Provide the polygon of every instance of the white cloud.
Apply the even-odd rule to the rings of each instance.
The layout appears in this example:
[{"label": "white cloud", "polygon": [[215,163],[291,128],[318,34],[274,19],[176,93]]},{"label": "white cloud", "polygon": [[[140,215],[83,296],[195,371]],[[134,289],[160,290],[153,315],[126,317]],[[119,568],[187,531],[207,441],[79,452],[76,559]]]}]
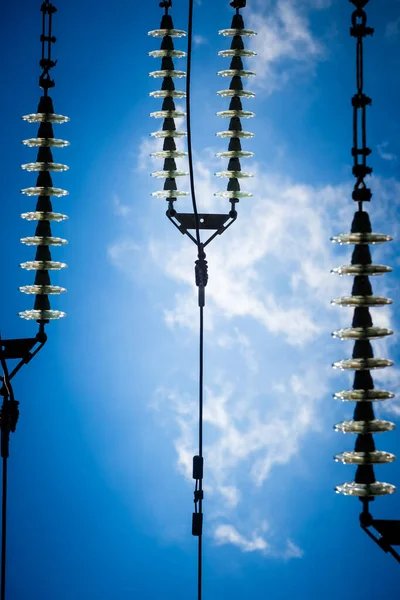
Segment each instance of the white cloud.
[{"label": "white cloud", "polygon": [[254,531],[249,537],[242,535],[233,525],[225,524],[217,526],[214,532],[214,539],[218,545],[231,544],[237,547],[244,552],[259,552],[264,555],[267,555],[286,560],[293,558],[302,558],[304,553],[300,548],[289,539],[286,542],[286,546],[282,549],[278,550],[274,547],[260,534],[259,530]]},{"label": "white cloud", "polygon": [[386,150],[388,146],[388,142],[383,142],[377,146],[379,155],[382,159],[387,161],[392,162],[397,160],[397,156],[393,153],[391,153]]},{"label": "white cloud", "polygon": [[124,217],[124,218],[128,216],[131,212],[133,208],[121,202],[120,198],[116,193],[113,197],[113,211],[116,216]]},{"label": "white cloud", "polygon": [[193,38],[193,42],[195,46],[205,45],[208,44],[208,40],[203,36],[199,35],[194,35]]},{"label": "white cloud", "polygon": [[399,18],[395,20],[388,23],[387,23],[385,31],[385,37],[393,39],[398,37],[400,30],[400,18]]}]

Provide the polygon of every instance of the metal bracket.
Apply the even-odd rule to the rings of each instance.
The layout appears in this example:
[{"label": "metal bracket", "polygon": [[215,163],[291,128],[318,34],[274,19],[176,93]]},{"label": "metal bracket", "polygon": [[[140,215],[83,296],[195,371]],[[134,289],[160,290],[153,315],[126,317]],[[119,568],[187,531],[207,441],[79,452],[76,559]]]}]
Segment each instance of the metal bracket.
[{"label": "metal bracket", "polygon": [[[362,518],[360,523],[362,528],[367,534],[385,553],[389,553],[394,557],[396,561],[400,563],[400,554],[391,546],[400,546],[400,520],[377,520],[372,518],[364,523]],[[378,532],[379,536],[369,529],[369,527],[373,527]]]},{"label": "metal bracket", "polygon": [[[210,230],[220,230],[229,219],[230,218],[228,214],[205,214],[203,213],[198,215],[199,221],[199,229]],[[182,233],[184,233],[189,229],[196,230],[196,221],[194,213],[176,213],[175,217],[179,222]]]},{"label": "metal bracket", "polygon": [[[45,344],[47,340],[47,335],[41,331],[40,331],[35,338],[25,338],[4,340],[0,338],[0,354],[2,359],[7,360],[19,360],[19,362],[8,376],[10,381],[24,365],[29,363]],[[6,391],[3,384],[0,389],[0,395],[4,395]],[[0,376],[0,383],[4,383],[4,377]],[[37,349],[33,348],[38,344]]]}]

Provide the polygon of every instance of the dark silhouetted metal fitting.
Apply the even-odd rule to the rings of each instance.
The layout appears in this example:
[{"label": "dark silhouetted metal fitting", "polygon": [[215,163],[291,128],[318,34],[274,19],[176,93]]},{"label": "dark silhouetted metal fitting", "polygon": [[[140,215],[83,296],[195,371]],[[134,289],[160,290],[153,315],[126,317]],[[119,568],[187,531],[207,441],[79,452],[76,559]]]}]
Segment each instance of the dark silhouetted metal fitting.
[{"label": "dark silhouetted metal fitting", "polygon": [[[376,449],[373,436],[370,434],[366,434],[364,435],[358,435],[356,440],[355,447],[355,452],[375,452]],[[365,403],[369,405],[372,403]]]},{"label": "dark silhouetted metal fitting", "polygon": [[358,156],[364,156],[366,157],[370,155],[372,151],[370,148],[365,147],[361,148],[357,148],[353,147],[351,151],[351,153],[353,157]]},{"label": "dark silhouetted metal fitting", "polygon": [[367,202],[371,200],[373,195],[370,189],[365,187],[361,187],[354,190],[353,189],[352,196],[353,200],[357,202]]},{"label": "dark silhouetted metal fitting", "polygon": [[342,307],[376,307],[388,305],[394,303],[391,299],[383,297],[371,296],[346,296],[337,298],[331,301],[331,303]]},{"label": "dark silhouetted metal fitting", "polygon": [[162,90],[166,90],[171,91],[175,90],[175,86],[172,77],[167,76],[169,77],[164,77],[162,84]]},{"label": "dark silhouetted metal fitting", "polygon": [[231,44],[231,49],[234,50],[244,50],[244,43],[242,37],[239,35],[234,35]]},{"label": "dark silhouetted metal fitting", "polygon": [[355,483],[367,484],[371,484],[376,482],[376,480],[373,467],[368,465],[362,465],[357,468],[355,478]]},{"label": "dark silhouetted metal fitting", "polygon": [[356,371],[354,375],[354,379],[353,386],[354,390],[374,390],[374,383],[371,374],[367,369],[363,371]]},{"label": "dark silhouetted metal fitting", "polygon": [[230,65],[230,70],[243,70],[244,68],[242,60],[240,56],[233,56]]},{"label": "dark silhouetted metal fitting", "polygon": [[193,457],[193,469],[192,473],[193,479],[198,480],[202,480],[203,478],[203,468],[204,462],[203,457],[197,455]]},{"label": "dark silhouetted metal fitting", "polygon": [[358,402],[355,407],[353,419],[356,421],[371,421],[375,420],[375,416],[372,403],[370,402]]},{"label": "dark silhouetted metal fitting", "polygon": [[162,17],[160,25],[160,29],[174,29],[173,21],[172,16],[168,14],[164,14]]},{"label": "dark silhouetted metal fitting", "polygon": [[241,142],[239,138],[231,138],[229,142],[228,151],[236,151],[234,152],[242,151],[242,149]]},{"label": "dark silhouetted metal fitting", "polygon": [[240,97],[235,96],[230,100],[229,110],[240,111],[244,110],[243,109],[242,103]]},{"label": "dark silhouetted metal fitting", "polygon": [[163,144],[163,151],[176,151],[176,145],[175,141],[173,137],[167,137],[169,138],[165,138]]},{"label": "dark silhouetted metal fitting", "polygon": [[52,178],[49,172],[47,171],[40,171],[37,178],[36,185],[38,187],[44,187],[49,188],[53,187],[53,183]]},{"label": "dark silhouetted metal fitting", "polygon": [[240,118],[236,117],[232,117],[230,120],[229,126],[229,130],[237,132],[238,131],[242,131],[242,126]]},{"label": "dark silhouetted metal fitting", "polygon": [[36,253],[35,260],[38,261],[50,261],[52,260],[50,248],[47,246],[38,246]]},{"label": "dark silhouetted metal fitting", "polygon": [[372,286],[368,277],[364,276],[356,276],[353,283],[352,292],[352,296],[368,296],[368,295],[372,296],[373,294]]},{"label": "dark silhouetted metal fitting", "polygon": [[203,515],[199,513],[193,513],[192,516],[192,535],[198,537],[202,535],[202,533]]},{"label": "dark silhouetted metal fitting", "polygon": [[232,192],[236,192],[240,191],[240,184],[237,178],[230,178],[227,185],[227,191]]},{"label": "dark silhouetted metal fitting", "polygon": [[334,398],[338,399],[344,402],[376,402],[383,401],[394,398],[396,396],[393,393],[385,390],[378,390],[372,389],[368,390],[364,389],[356,389],[352,390],[342,390],[333,394]]},{"label": "dark silhouetted metal fitting", "polygon": [[174,50],[174,44],[173,39],[171,36],[167,35],[162,38],[162,39],[160,47],[161,50]]},{"label": "dark silhouetted metal fitting", "polygon": [[163,169],[167,171],[169,171],[176,170],[177,168],[175,160],[172,158],[167,158],[164,160],[164,164]]},{"label": "dark silhouetted metal fitting", "polygon": [[354,264],[350,265],[344,265],[331,270],[331,272],[336,274],[350,276],[373,276],[380,275],[391,272],[393,268],[382,265],[372,264]]},{"label": "dark silhouetted metal fitting", "polygon": [[169,178],[165,180],[164,184],[163,189],[169,191],[176,191],[177,189],[177,187],[176,180],[172,178]]},{"label": "dark silhouetted metal fitting", "polygon": [[369,0],[348,0],[358,9],[362,9],[368,4]]},{"label": "dark silhouetted metal fitting", "polygon": [[373,170],[372,167],[368,167],[367,165],[359,164],[353,166],[352,171],[353,175],[358,178],[363,178],[371,174]]},{"label": "dark silhouetted metal fitting", "polygon": [[168,117],[164,119],[162,130],[163,128],[164,132],[166,130],[176,130],[176,127],[175,122],[173,118]]},{"label": "dark silhouetted metal fitting", "polygon": [[356,245],[353,251],[351,261],[351,265],[359,265],[357,264],[366,265],[371,265],[372,261],[370,250],[368,245]]},{"label": "dark silhouetted metal fitting", "polygon": [[164,98],[162,105],[162,111],[175,111],[176,109],[175,103],[172,97],[169,96],[169,97]]},{"label": "dark silhouetted metal fitting", "polygon": [[228,167],[227,171],[241,171],[241,167],[240,160],[237,158],[232,158],[229,160]]},{"label": "dark silhouetted metal fitting", "polygon": [[162,59],[161,70],[172,71],[175,69],[173,61],[171,57],[163,57]]},{"label": "dark silhouetted metal fitting", "polygon": [[236,75],[232,77],[232,80],[229,87],[230,87],[231,90],[243,90],[243,83],[241,77],[237,75]]},{"label": "dark silhouetted metal fitting", "polygon": [[243,18],[241,14],[234,14],[232,20],[231,25],[231,29],[244,29],[244,23]]},{"label": "dark silhouetted metal fitting", "polygon": [[339,361],[333,363],[333,367],[338,369],[345,370],[369,370],[380,369],[388,367],[393,366],[394,362],[390,360],[381,358],[352,358]]},{"label": "dark silhouetted metal fitting", "polygon": [[373,350],[371,344],[368,340],[356,340],[353,350],[352,357],[356,359],[361,358],[374,358]]},{"label": "dark silhouetted metal fitting", "polygon": [[41,96],[38,106],[37,113],[43,113],[54,114],[54,110],[53,101],[51,97],[49,96]]},{"label": "dark silhouetted metal fitting", "polygon": [[369,328],[373,326],[373,321],[369,309],[366,307],[355,307],[352,323],[352,326],[358,328]]},{"label": "dark silhouetted metal fitting", "polygon": [[52,213],[52,204],[49,196],[39,196],[36,206],[36,211]]},{"label": "dark silhouetted metal fitting", "polygon": [[351,233],[372,233],[372,228],[370,219],[369,215],[366,211],[362,210],[357,210],[354,214],[353,220],[351,224]]},{"label": "dark silhouetted metal fitting", "polygon": [[38,131],[37,137],[40,138],[54,138],[54,134],[52,124],[49,122],[41,122]]},{"label": "dark silhouetted metal fitting", "polygon": [[372,99],[365,94],[363,93],[356,93],[352,98],[352,106],[355,108],[363,108],[367,106],[372,104]]},{"label": "dark silhouetted metal fitting", "polygon": [[373,434],[386,432],[394,430],[396,426],[392,422],[377,419],[370,421],[345,421],[341,423],[336,424],[334,428],[336,431],[348,434],[366,434],[370,433]]},{"label": "dark silhouetted metal fitting", "polygon": [[37,157],[37,162],[46,163],[53,163],[54,159],[53,160],[53,155],[50,147],[39,147]]},{"label": "dark silhouetted metal fitting", "polygon": [[34,310],[40,310],[38,311],[46,310],[50,310],[51,308],[49,299],[47,295],[40,295],[42,294],[36,296],[34,304]]},{"label": "dark silhouetted metal fitting", "polygon": [[50,276],[48,271],[41,270],[43,271],[37,271],[35,275],[35,279],[34,282],[36,286],[50,286],[51,284]]},{"label": "dark silhouetted metal fitting", "polygon": [[49,237],[53,236],[52,235],[51,226],[49,221],[39,221],[37,225],[35,233],[36,236]]}]

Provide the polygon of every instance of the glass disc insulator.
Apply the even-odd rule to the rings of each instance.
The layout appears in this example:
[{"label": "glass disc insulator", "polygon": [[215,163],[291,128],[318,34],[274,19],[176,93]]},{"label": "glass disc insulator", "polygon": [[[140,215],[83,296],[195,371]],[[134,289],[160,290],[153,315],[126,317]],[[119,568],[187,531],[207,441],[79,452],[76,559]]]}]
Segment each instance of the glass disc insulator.
[{"label": "glass disc insulator", "polygon": [[28,286],[23,286],[19,288],[20,291],[27,294],[44,295],[55,294],[59,294],[68,291],[64,288],[59,286],[47,285],[26,285]]},{"label": "glass disc insulator", "polygon": [[69,219],[68,216],[60,213],[40,211],[32,211],[34,212],[29,212],[21,214],[21,218],[30,221],[40,221],[44,220],[58,222]]},{"label": "glass disc insulator", "polygon": [[152,193],[152,196],[160,198],[174,198],[187,196],[190,194],[187,192],[175,190],[163,190],[161,191],[157,191]]},{"label": "glass disc insulator", "polygon": [[186,32],[182,30],[172,29],[158,29],[156,30],[152,30],[148,32],[148,35],[154,37],[159,38],[167,36],[174,37],[184,37],[186,36]]},{"label": "glass disc insulator", "polygon": [[151,97],[159,99],[160,98],[171,97],[178,98],[182,98],[186,97],[186,92],[177,90],[158,90],[148,93]]},{"label": "glass disc insulator", "polygon": [[59,270],[68,266],[65,263],[53,261],[29,261],[19,264],[23,269],[30,270]]},{"label": "glass disc insulator", "polygon": [[235,191],[224,191],[222,192],[218,192],[214,193],[214,196],[222,198],[244,198],[251,197],[254,195],[253,194],[249,192]]},{"label": "glass disc insulator", "polygon": [[155,58],[162,58],[166,57],[177,58],[182,58],[186,56],[186,52],[173,49],[166,49],[162,50],[158,50],[150,51],[148,55]]},{"label": "glass disc insulator", "polygon": [[395,394],[385,390],[378,390],[375,389],[371,390],[343,390],[335,393],[334,396],[337,399],[348,402],[357,402],[370,401],[368,402],[382,401],[394,398]]},{"label": "glass disc insulator", "polygon": [[68,243],[66,239],[50,236],[52,237],[38,236],[30,236],[32,237],[27,237],[20,239],[21,243],[28,245],[38,245],[55,246],[59,246],[64,245]]},{"label": "glass disc insulator", "polygon": [[344,340],[361,340],[376,339],[384,337],[393,334],[393,330],[385,328],[378,327],[374,327],[356,328],[351,328],[341,329],[336,331],[332,333],[333,336]]},{"label": "glass disc insulator", "polygon": [[32,187],[21,190],[21,193],[30,196],[51,196],[60,197],[68,195],[69,192],[60,188],[52,187]]},{"label": "glass disc insulator", "polygon": [[150,134],[152,138],[153,137],[157,138],[178,137],[186,137],[188,133],[184,132],[175,130],[162,130],[160,131],[154,132]]},{"label": "glass disc insulator", "polygon": [[370,497],[381,496],[385,495],[392,494],[396,491],[396,487],[390,484],[382,482],[377,482],[369,484],[361,484],[354,482],[341,484],[335,487],[335,492],[350,496],[363,497]]},{"label": "glass disc insulator", "polygon": [[219,71],[218,70],[217,75],[224,77],[253,77],[256,75],[254,72],[242,69],[227,69]]},{"label": "glass disc insulator", "polygon": [[53,320],[62,318],[66,316],[66,313],[61,311],[55,310],[35,310],[27,310],[19,313],[19,317],[29,320]]},{"label": "glass disc insulator", "polygon": [[339,423],[334,426],[334,429],[339,432],[345,433],[364,434],[370,434],[386,432],[391,431],[395,429],[395,424],[389,421],[375,419],[371,421],[346,421]]},{"label": "glass disc insulator", "polygon": [[68,166],[63,164],[51,162],[36,162],[32,163],[29,163],[21,165],[21,169],[31,172],[45,171],[54,172],[62,172],[70,169]]},{"label": "glass disc insulator", "polygon": [[165,179],[169,178],[169,179],[178,177],[187,176],[189,172],[174,170],[166,171],[168,170],[163,170],[161,171],[156,171],[152,173],[151,174],[152,177],[159,178],[165,178]]},{"label": "glass disc insulator", "polygon": [[370,296],[347,296],[333,299],[331,303],[339,306],[346,307],[376,307],[388,305],[393,303],[393,300],[384,297]]},{"label": "glass disc insulator", "polygon": [[149,72],[149,76],[156,78],[163,78],[167,77],[180,78],[186,77],[186,72],[178,70],[164,69],[165,70],[160,70]]},{"label": "glass disc insulator", "polygon": [[222,97],[231,97],[235,96],[249,98],[253,98],[255,97],[255,93],[251,91],[245,90],[234,89],[230,89],[228,90],[222,90],[217,92],[217,96],[218,95]]},{"label": "glass disc insulator", "polygon": [[364,465],[379,464],[393,463],[396,459],[395,455],[390,453],[381,451],[365,452],[358,452],[352,451],[350,452],[344,452],[335,456],[334,459],[337,462],[341,462],[344,464]]},{"label": "glass disc insulator", "polygon": [[380,275],[391,272],[392,268],[384,265],[370,264],[362,265],[364,264],[356,264],[354,265],[344,265],[333,269],[331,272],[337,274],[341,275],[360,276],[369,276]]},{"label": "glass disc insulator", "polygon": [[68,141],[54,138],[31,138],[22,141],[23,144],[32,147],[53,147],[60,148],[68,146],[70,144]]},{"label": "glass disc insulator", "polygon": [[244,118],[251,118],[255,116],[255,113],[250,111],[240,110],[223,110],[225,111],[220,111],[215,114],[223,118],[231,118],[235,117]]},{"label": "glass disc insulator", "polygon": [[233,57],[237,56],[244,57],[251,57],[256,56],[257,53],[251,50],[243,49],[228,49],[226,50],[222,50],[218,52],[218,55],[224,57]]},{"label": "glass disc insulator", "polygon": [[150,113],[150,116],[154,118],[181,118],[186,116],[186,113],[181,111],[176,111],[178,110],[170,111],[167,110],[163,111],[157,111]]},{"label": "glass disc insulator", "polygon": [[46,123],[50,123],[61,124],[70,121],[69,117],[57,114],[47,113],[34,113],[36,114],[31,114],[23,116],[22,119],[30,123],[39,123],[43,122]]},{"label": "glass disc insulator", "polygon": [[378,358],[349,358],[351,359],[342,360],[334,363],[332,367],[343,370],[371,370],[383,368],[393,366],[394,362],[390,360],[386,359]]},{"label": "glass disc insulator", "polygon": [[233,158],[249,158],[254,156],[253,152],[235,150],[233,151],[226,151],[217,153],[216,156],[220,158],[224,158],[228,159]]},{"label": "glass disc insulator", "polygon": [[227,131],[217,132],[216,135],[217,137],[226,138],[231,138],[235,137],[240,138],[250,138],[254,137],[255,134],[250,132],[238,130],[231,130]]},{"label": "glass disc insulator", "polygon": [[337,236],[332,237],[330,241],[342,244],[378,244],[391,241],[394,239],[390,236],[382,234],[370,233],[351,233],[349,234],[341,234]]},{"label": "glass disc insulator", "polygon": [[165,151],[152,152],[150,156],[158,158],[166,159],[167,158],[183,158],[187,156],[187,152],[180,151],[174,150],[163,150]]},{"label": "glass disc insulator", "polygon": [[245,178],[250,178],[254,176],[252,174],[240,171],[230,171],[226,170],[228,171],[223,171],[215,173],[216,176],[222,178],[234,178],[238,179]]},{"label": "glass disc insulator", "polygon": [[233,37],[235,36],[248,37],[257,35],[257,32],[247,29],[242,28],[238,29],[225,29],[218,31],[219,35],[221,35],[225,37],[229,37],[229,36]]}]

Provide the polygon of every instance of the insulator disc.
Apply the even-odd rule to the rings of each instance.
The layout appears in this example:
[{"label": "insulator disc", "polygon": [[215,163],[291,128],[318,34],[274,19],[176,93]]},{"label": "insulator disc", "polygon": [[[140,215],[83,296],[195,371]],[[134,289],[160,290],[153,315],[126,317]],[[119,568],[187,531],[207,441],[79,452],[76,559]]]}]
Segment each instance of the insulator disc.
[{"label": "insulator disc", "polygon": [[158,38],[167,36],[174,37],[182,37],[186,36],[186,32],[182,30],[172,29],[156,29],[158,30],[153,30],[148,32],[148,35],[153,37],[157,37]]},{"label": "insulator disc", "polygon": [[394,462],[396,459],[395,455],[390,453],[381,451],[365,452],[358,452],[353,451],[349,452],[345,452],[337,455],[333,458],[337,462],[341,462],[344,464],[353,464],[357,465],[374,464],[382,464]]},{"label": "insulator disc", "polygon": [[387,266],[374,264],[356,264],[354,265],[344,265],[333,269],[331,272],[337,274],[341,275],[360,276],[369,276],[380,275],[391,272],[392,268]]},{"label": "insulator disc", "polygon": [[223,77],[253,77],[256,75],[254,72],[246,70],[240,69],[226,69],[217,72],[217,75],[219,75]]},{"label": "insulator disc", "polygon": [[69,192],[60,188],[50,187],[32,187],[21,190],[21,193],[30,196],[51,196],[60,197],[65,196],[69,194]]},{"label": "insulator disc", "polygon": [[55,246],[59,246],[64,245],[68,243],[66,239],[55,237],[32,236],[30,237],[26,237],[19,240],[26,245],[38,245]]},{"label": "insulator disc", "polygon": [[238,130],[231,130],[227,131],[217,132],[216,135],[217,137],[226,138],[231,138],[235,137],[240,138],[250,138],[254,137],[255,134],[250,132]]},{"label": "insulator disc", "polygon": [[166,69],[164,70],[160,70],[154,71],[149,73],[149,76],[156,78],[163,78],[167,77],[180,78],[186,77],[186,72],[177,70],[170,70]]},{"label": "insulator disc", "polygon": [[150,51],[148,55],[155,58],[162,58],[166,57],[177,58],[182,58],[186,56],[186,52],[172,49],[166,49],[162,50],[158,50]]},{"label": "insulator disc", "polygon": [[29,261],[19,264],[23,269],[30,270],[59,270],[68,266],[65,263],[52,261]]},{"label": "insulator disc", "polygon": [[236,179],[245,178],[250,178],[254,176],[252,174],[240,171],[230,171],[226,170],[228,171],[223,171],[215,173],[215,175],[221,178],[238,178]]},{"label": "insulator disc", "polygon": [[53,138],[31,138],[22,141],[23,144],[32,147],[56,147],[60,148],[68,146],[70,142],[64,140]]},{"label": "insulator disc", "polygon": [[370,497],[381,496],[385,495],[392,494],[396,491],[396,487],[390,484],[382,482],[377,482],[369,484],[361,484],[354,482],[341,484],[335,487],[335,492],[350,496],[365,497]]},{"label": "insulator disc", "polygon": [[376,419],[370,421],[346,421],[339,423],[334,426],[334,429],[339,432],[345,433],[364,434],[370,434],[386,432],[394,430],[396,426],[394,423],[387,421]]},{"label": "insulator disc", "polygon": [[163,111],[157,111],[150,113],[150,116],[156,118],[181,118],[186,116],[186,113],[181,111],[176,111],[178,110],[170,111],[167,110]]},{"label": "insulator disc", "polygon": [[32,163],[21,165],[21,169],[31,172],[45,171],[54,172],[60,172],[64,171],[69,170],[68,166],[63,164],[51,162],[36,162]]},{"label": "insulator disc", "polygon": [[352,233],[348,234],[341,234],[337,236],[332,237],[330,241],[342,244],[378,244],[386,242],[392,241],[392,237],[387,235],[374,233]]},{"label": "insulator disc", "polygon": [[367,296],[348,296],[337,298],[331,301],[332,304],[338,305],[344,307],[377,307],[392,304],[393,300],[383,297],[371,296],[365,295]]},{"label": "insulator disc", "polygon": [[154,132],[149,135],[152,137],[158,138],[175,137],[183,137],[187,136],[187,133],[185,132],[174,130],[162,130],[160,131]]},{"label": "insulator disc", "polygon": [[47,285],[26,285],[28,286],[23,286],[19,288],[20,291],[27,294],[44,295],[55,294],[59,294],[68,291],[64,288],[59,286]]},{"label": "insulator disc", "polygon": [[186,97],[186,92],[177,90],[158,90],[148,93],[151,97],[159,99],[160,98],[171,97],[178,98],[182,98]]},{"label": "insulator disc", "polygon": [[44,220],[58,222],[69,219],[68,216],[60,213],[40,211],[35,211],[33,212],[29,212],[21,214],[21,218],[25,219],[29,221],[40,221]]},{"label": "insulator disc", "polygon": [[358,340],[375,339],[384,337],[393,334],[393,330],[385,328],[375,327],[359,327],[355,328],[351,328],[341,329],[336,331],[332,333],[333,336],[344,340]]},{"label": "insulator disc", "polygon": [[251,197],[254,195],[253,194],[249,192],[235,191],[221,191],[223,192],[218,192],[214,193],[214,196],[224,198],[244,198]]},{"label": "insulator disc", "polygon": [[36,114],[31,114],[23,116],[22,119],[28,122],[33,123],[41,123],[39,122],[52,123],[61,124],[70,121],[69,117],[57,114],[49,113],[34,113]]},{"label": "insulator disc", "polygon": [[394,362],[390,360],[386,359],[378,358],[349,358],[351,359],[342,360],[334,363],[332,367],[343,370],[371,370],[383,368],[393,366]]},{"label": "insulator disc", "polygon": [[234,89],[230,89],[228,90],[222,90],[217,92],[217,96],[218,95],[222,97],[231,97],[236,96],[240,97],[253,98],[255,97],[255,93],[251,91],[245,90]]},{"label": "insulator disc", "polygon": [[244,29],[240,28],[242,29],[228,29],[220,30],[218,33],[223,36],[227,37],[229,36],[233,37],[235,36],[248,37],[257,35],[257,32],[248,29]]},{"label": "insulator disc", "polygon": [[161,171],[156,171],[152,173],[151,174],[152,177],[159,178],[163,178],[167,179],[185,176],[187,176],[189,172],[174,170],[166,171],[168,170],[163,170]]},{"label": "insulator disc", "polygon": [[251,118],[255,116],[255,113],[250,111],[240,110],[223,110],[225,111],[220,111],[215,114],[223,118],[231,118],[235,117],[244,118]]},{"label": "insulator disc", "polygon": [[253,152],[244,151],[240,150],[241,151],[226,151],[217,153],[216,156],[220,158],[227,158],[225,159],[234,158],[249,158],[254,156]]},{"label": "insulator disc", "polygon": [[158,158],[164,158],[162,159],[171,158],[181,158],[186,157],[188,153],[186,152],[170,150],[163,150],[165,151],[160,151],[151,153],[150,156]]},{"label": "insulator disc", "polygon": [[372,390],[343,390],[335,393],[334,396],[337,399],[347,402],[359,402],[370,401],[368,402],[382,401],[394,398],[395,394],[392,393],[385,390],[378,390],[374,389]]},{"label": "insulator disc", "polygon": [[152,193],[151,195],[155,197],[162,198],[174,198],[187,196],[190,194],[187,192],[175,190],[163,190],[161,191],[157,191]]},{"label": "insulator disc", "polygon": [[243,49],[228,49],[226,50],[222,50],[218,52],[218,55],[224,57],[232,57],[236,56],[245,57],[251,57],[256,56],[257,53],[251,50]]},{"label": "insulator disc", "polygon": [[22,318],[29,320],[53,320],[62,318],[66,316],[65,312],[54,310],[25,310],[27,311],[20,312],[19,315]]}]

